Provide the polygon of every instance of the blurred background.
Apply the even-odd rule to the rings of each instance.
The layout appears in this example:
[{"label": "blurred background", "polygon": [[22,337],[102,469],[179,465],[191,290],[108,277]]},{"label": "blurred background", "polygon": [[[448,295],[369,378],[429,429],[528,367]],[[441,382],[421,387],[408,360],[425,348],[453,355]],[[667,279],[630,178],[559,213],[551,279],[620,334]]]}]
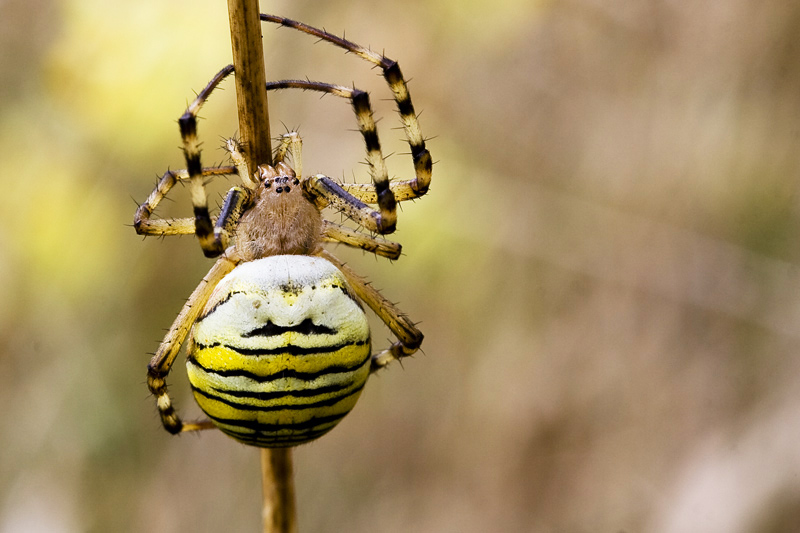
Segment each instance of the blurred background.
[{"label": "blurred background", "polygon": [[[408,312],[426,334],[423,353],[372,378],[356,409],[330,435],[295,451],[300,531],[401,532],[784,532],[800,528],[800,97],[800,4],[778,0],[747,2],[534,0],[299,3],[263,0],[262,9],[324,27],[400,60],[435,161],[433,186],[424,200],[402,206],[396,237],[406,255],[394,263],[340,247],[334,250]],[[188,295],[210,266],[193,238],[141,239],[130,226],[134,211],[166,168],[183,168],[176,120],[194,94],[231,58],[226,5],[219,1],[0,0],[0,220],[0,532],[152,531],[259,531],[260,525],[259,453],[215,432],[171,438],[162,428],[144,380],[146,363]],[[372,92],[391,174],[405,179],[413,174],[389,91],[369,64],[296,32],[264,25],[267,78],[305,78],[357,86]],[[273,135],[298,127],[304,138],[305,171],[365,182],[364,152],[348,103],[292,91],[269,96]],[[221,140],[236,133],[233,83],[206,105],[200,127],[206,164],[226,162]],[[188,417],[200,415],[188,391],[181,355],[170,380],[179,409]],[[160,216],[189,215],[188,191],[177,189]],[[375,321],[374,344],[389,344],[391,334]],[[231,181],[211,187],[217,202]]]}]

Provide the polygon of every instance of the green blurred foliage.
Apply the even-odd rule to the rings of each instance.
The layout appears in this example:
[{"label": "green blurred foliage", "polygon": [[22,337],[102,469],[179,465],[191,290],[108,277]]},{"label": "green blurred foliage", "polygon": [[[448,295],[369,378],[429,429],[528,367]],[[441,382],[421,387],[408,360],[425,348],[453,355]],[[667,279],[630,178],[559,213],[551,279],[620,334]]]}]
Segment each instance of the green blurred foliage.
[{"label": "green blurred foliage", "polygon": [[[800,503],[799,430],[800,222],[797,186],[800,182],[800,8],[792,2],[681,2],[503,1],[373,3],[358,0],[318,3],[262,2],[263,9],[325,27],[401,61],[436,163],[431,193],[402,209],[397,236],[406,254],[395,264],[341,248],[334,250],[401,305],[425,332],[424,353],[371,379],[357,408],[333,433],[295,453],[301,531],[544,531],[768,532],[792,530]],[[216,433],[172,437],[162,430],[145,385],[145,363],[187,296],[210,266],[192,238],[140,239],[130,226],[135,208],[165,169],[183,166],[176,120],[194,94],[230,59],[228,24],[223,2],[9,1],[0,3],[0,171],[5,201],[0,212],[0,383],[0,531],[252,531],[260,528],[258,453]],[[312,78],[370,90],[392,173],[405,178],[413,172],[386,87],[369,65],[297,33],[264,26],[268,78]],[[333,98],[282,92],[269,97],[273,134],[300,127],[306,170],[364,182],[363,149],[349,106]],[[229,86],[204,107],[200,129],[207,164],[225,161],[220,140],[237,132],[233,89]],[[196,416],[180,362],[169,380],[180,410]],[[162,216],[189,214],[188,195],[179,189]],[[375,320],[375,345],[389,342],[390,332]],[[225,181],[212,187],[215,199],[231,184]]]}]

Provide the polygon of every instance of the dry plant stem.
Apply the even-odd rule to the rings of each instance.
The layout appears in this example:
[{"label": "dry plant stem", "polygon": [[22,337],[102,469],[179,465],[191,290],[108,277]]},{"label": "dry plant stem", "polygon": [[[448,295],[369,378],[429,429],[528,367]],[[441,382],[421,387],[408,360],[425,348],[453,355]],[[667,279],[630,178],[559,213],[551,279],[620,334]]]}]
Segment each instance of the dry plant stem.
[{"label": "dry plant stem", "polygon": [[[254,171],[261,164],[272,164],[271,141],[267,102],[266,79],[258,0],[228,0],[229,13],[240,135],[248,168]],[[297,533],[294,487],[292,475],[291,448],[283,449],[261,449],[263,497],[263,532],[268,533]]]},{"label": "dry plant stem", "polygon": [[272,449],[262,448],[261,453],[262,477],[264,481],[264,499],[263,516],[264,532],[296,533],[297,529],[292,460],[292,448],[276,448]]},{"label": "dry plant stem", "polygon": [[248,167],[253,173],[259,164],[272,164],[271,141],[267,102],[266,79],[258,0],[228,0],[229,15],[240,134]]}]

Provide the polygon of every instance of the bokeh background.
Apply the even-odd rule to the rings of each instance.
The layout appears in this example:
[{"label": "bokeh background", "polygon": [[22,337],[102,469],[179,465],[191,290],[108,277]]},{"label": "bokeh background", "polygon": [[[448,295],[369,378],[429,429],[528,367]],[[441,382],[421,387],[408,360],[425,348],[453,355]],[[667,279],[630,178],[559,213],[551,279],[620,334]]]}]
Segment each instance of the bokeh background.
[{"label": "bokeh background", "polygon": [[[539,532],[782,532],[800,529],[800,6],[783,0],[706,2],[683,0],[536,0],[371,2],[360,0],[303,3],[263,0],[263,9],[325,27],[401,60],[436,163],[431,193],[402,209],[397,235],[407,254],[395,264],[343,248],[335,250],[419,322],[426,335],[423,354],[372,379],[356,409],[334,432],[295,452],[300,531]],[[192,238],[141,239],[130,226],[134,210],[166,168],[183,168],[176,120],[192,97],[230,57],[226,7],[222,1],[1,0],[0,6],[0,381],[0,532],[150,531],[256,531],[260,529],[259,453],[214,432],[173,438],[163,431],[145,385],[145,363],[188,295],[210,266]],[[387,88],[367,63],[290,30],[264,26],[268,78],[314,78],[371,90],[392,174],[408,178],[412,168]],[[300,127],[307,171],[365,181],[362,146],[348,103],[301,92],[269,95],[273,134]],[[203,109],[204,161],[223,163],[222,138],[236,134],[234,92],[231,83]],[[179,409],[197,415],[180,361],[170,380]],[[188,192],[179,189],[161,215],[189,214]],[[390,333],[376,322],[375,344],[389,343]],[[213,188],[215,199],[232,183],[224,181]]]}]

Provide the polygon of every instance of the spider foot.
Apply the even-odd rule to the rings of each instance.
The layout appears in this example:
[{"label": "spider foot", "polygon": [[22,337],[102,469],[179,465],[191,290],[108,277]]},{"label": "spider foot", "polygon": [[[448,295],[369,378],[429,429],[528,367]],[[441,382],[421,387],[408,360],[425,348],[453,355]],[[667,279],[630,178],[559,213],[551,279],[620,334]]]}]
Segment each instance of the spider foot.
[{"label": "spider foot", "polygon": [[370,372],[373,373],[384,368],[394,361],[402,362],[403,359],[411,356],[418,351],[421,339],[414,345],[408,345],[399,341],[394,343],[391,347],[372,356],[371,367]]}]

